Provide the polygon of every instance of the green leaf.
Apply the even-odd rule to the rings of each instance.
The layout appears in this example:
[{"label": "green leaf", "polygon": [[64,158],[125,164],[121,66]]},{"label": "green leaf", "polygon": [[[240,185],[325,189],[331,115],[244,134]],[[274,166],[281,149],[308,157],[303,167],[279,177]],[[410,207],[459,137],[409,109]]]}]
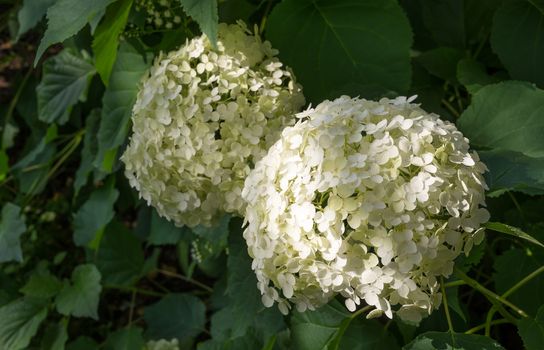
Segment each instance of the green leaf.
[{"label": "green leaf", "polygon": [[536,239],[530,235],[524,232],[520,229],[503,223],[497,222],[488,222],[483,225],[488,229],[498,232],[503,233],[517,237],[528,241],[532,243],[540,246],[544,248],[544,244],[543,244]]},{"label": "green leaf", "polygon": [[119,36],[124,29],[127,22],[128,16],[134,0],[120,0],[108,7],[104,20],[99,24],[94,35],[92,46],[95,58],[95,66],[102,80],[107,87],[111,71],[116,59],[119,42]]},{"label": "green leaf", "polygon": [[97,320],[99,316],[97,312],[100,293],[102,288],[100,284],[101,276],[97,268],[93,264],[78,265],[72,273],[71,283],[66,281],[63,288],[56,298],[56,308],[59,313],[69,316],[70,315],[77,317],[90,317]]},{"label": "green leaf", "polygon": [[108,184],[93,192],[90,197],[81,207],[75,215],[73,223],[74,227],[74,241],[77,246],[83,246],[88,244],[95,239],[96,235],[102,232],[105,227],[112,219],[114,215],[114,205],[119,195],[119,191],[113,187],[113,180]]},{"label": "green leaf", "polygon": [[236,23],[236,21],[241,20],[246,23],[250,23],[250,16],[256,11],[258,7],[254,4],[246,0],[226,0],[228,1],[223,1],[218,4],[219,21],[223,23]]},{"label": "green leaf", "polygon": [[213,315],[211,321],[211,331],[214,339],[221,340],[234,339],[245,335],[248,330],[252,328],[260,334],[262,339],[273,334],[283,327],[283,322],[277,308],[265,308],[262,303],[260,293],[257,287],[257,280],[251,268],[252,261],[247,252],[247,246],[242,236],[241,227],[241,220],[234,217],[229,226],[230,234],[228,238],[227,281],[227,286],[224,295],[226,299],[226,306]]},{"label": "green leaf", "polygon": [[38,330],[38,328],[47,315],[47,304],[41,299],[21,298],[1,307],[0,310],[0,348],[3,349],[15,350],[26,349],[32,338]]},{"label": "green leaf", "polygon": [[519,152],[531,157],[544,157],[544,151],[544,101],[544,91],[537,88],[528,83],[509,81],[484,87],[475,94],[471,104],[460,117],[457,124],[464,135],[470,139],[472,144],[482,148],[493,148]]},{"label": "green leaf", "polygon": [[57,122],[61,124],[65,123],[68,119],[72,107],[80,100],[84,100],[89,82],[95,71],[95,70],[88,57],[83,56],[72,51],[65,49],[58,54],[46,60],[44,64],[43,77],[37,88],[38,108],[38,114],[40,120],[48,123]]},{"label": "green leaf", "polygon": [[428,332],[418,336],[417,338],[407,345],[402,348],[405,350],[494,350],[505,349],[492,339],[485,336],[470,334],[464,334],[445,332]]},{"label": "green leaf", "polygon": [[166,219],[161,217],[157,214],[156,210],[152,210],[151,218],[150,233],[146,240],[151,244],[156,245],[177,244],[184,235],[188,235],[189,233],[187,228],[183,228],[177,227],[171,222]]},{"label": "green leaf", "polygon": [[518,332],[522,339],[525,346],[526,350],[539,350],[542,348],[542,344],[544,344],[544,306],[541,306],[539,309],[535,318],[524,318],[518,321]]},{"label": "green leaf", "polygon": [[80,189],[87,184],[88,178],[93,169],[94,169],[93,162],[96,156],[98,150],[96,140],[101,116],[100,109],[93,109],[90,113],[86,120],[85,127],[85,131],[81,153],[81,161],[79,167],[76,172],[74,184],[74,188],[76,195],[78,194]]},{"label": "green leaf", "polygon": [[[495,273],[493,275],[493,280],[495,283],[495,289],[498,294],[502,294],[528,275],[544,265],[544,252],[539,247],[533,251],[528,249],[515,249],[506,251],[496,258],[494,264]],[[544,305],[544,278],[535,278],[525,284],[508,296],[508,300],[534,317],[536,310],[535,305]]]},{"label": "green leaf", "polygon": [[267,23],[267,37],[280,52],[279,58],[293,69],[304,88],[305,94],[312,103],[319,103],[326,98],[336,98],[343,94],[368,98],[380,96],[394,92],[396,94],[406,92],[410,86],[411,72],[409,52],[412,42],[411,28],[405,15],[396,0],[323,0],[319,1],[303,0],[286,0],[274,7]]},{"label": "green leaf", "polygon": [[460,83],[466,87],[470,94],[474,94],[480,90],[484,86],[496,83],[500,80],[495,77],[488,75],[485,69],[484,65],[472,59],[466,59],[462,59],[458,64],[456,73],[457,79]]},{"label": "green leaf", "polygon": [[464,1],[456,0],[437,0],[435,1],[425,1],[421,4],[422,8],[422,12],[423,22],[438,45],[463,49],[466,45]]},{"label": "green leaf", "polygon": [[346,311],[345,307],[335,300],[334,300],[314,311],[306,311],[303,313],[293,312],[291,319],[291,327],[293,347],[302,350],[308,350],[327,349],[334,343],[338,341],[338,336],[345,331],[345,324],[342,323],[346,320],[350,320],[350,314]]},{"label": "green leaf", "polygon": [[18,20],[19,26],[15,40],[16,41],[24,34],[29,30],[33,28],[43,17],[50,6],[55,3],[56,0],[24,0],[23,5],[20,9],[18,13]]},{"label": "green leaf", "polygon": [[196,297],[190,294],[169,294],[158,302],[149,306],[144,309],[144,318],[148,326],[148,338],[153,339],[169,339],[176,338],[181,342],[185,342],[201,333],[205,328],[206,319],[204,314],[206,309],[204,303]]},{"label": "green leaf", "polygon": [[68,344],[68,345],[65,350],[97,350],[100,346],[92,339],[84,336],[80,336],[74,341]]},{"label": "green leaf", "polygon": [[40,264],[33,273],[30,277],[27,283],[22,287],[20,291],[27,296],[46,299],[55,296],[62,289],[63,285],[61,281],[55,276],[50,273],[44,265]]},{"label": "green leaf", "polygon": [[526,80],[534,82],[541,87],[544,87],[544,71],[541,66],[544,61],[544,27],[541,25],[544,20],[544,13],[527,1],[513,0],[509,0],[503,2],[501,7],[496,11],[493,21],[493,25],[491,39],[491,44],[494,51],[495,51],[513,79]]},{"label": "green leaf", "polygon": [[544,157],[532,158],[518,152],[498,150],[482,151],[478,152],[481,159],[489,169],[489,172],[485,173],[486,182],[489,188],[488,197],[495,197],[500,195],[507,191],[517,191],[532,195],[544,194]]},{"label": "green leaf", "polygon": [[456,84],[457,66],[458,62],[462,59],[464,55],[463,51],[447,47],[440,47],[424,52],[415,59],[430,73],[442,79]]},{"label": "green leaf", "polygon": [[59,323],[50,325],[46,328],[44,336],[42,340],[41,346],[41,350],[65,350],[65,345],[68,339],[67,326],[68,320],[63,318]]},{"label": "green leaf", "polygon": [[26,230],[25,220],[21,213],[20,207],[8,202],[2,207],[0,226],[0,263],[10,261],[15,261],[22,262],[23,258],[21,248],[20,237]]},{"label": "green leaf", "polygon": [[98,0],[90,1],[68,0],[57,0],[54,5],[47,10],[48,27],[41,41],[34,61],[35,66],[46,49],[53,44],[62,42],[79,32],[86,24],[92,20],[111,3],[116,0]]},{"label": "green leaf", "polygon": [[400,349],[393,335],[385,331],[383,325],[373,320],[365,320],[360,316],[350,324],[341,339],[339,349],[342,350],[393,350]]},{"label": "green leaf", "polygon": [[104,346],[104,350],[140,350],[144,348],[145,344],[141,329],[136,327],[132,327],[120,330],[119,330],[109,335]]},{"label": "green leaf", "polygon": [[108,284],[129,286],[135,283],[141,277],[144,265],[144,253],[141,247],[140,241],[121,223],[114,221],[112,224],[108,225],[102,238],[100,244],[96,257],[96,264],[101,273],[104,283]]},{"label": "green leaf", "polygon": [[94,166],[107,172],[112,172],[113,164],[118,147],[124,143],[130,126],[130,119],[132,111],[132,107],[136,99],[140,80],[148,66],[144,58],[131,46],[127,43],[121,43],[116,62],[113,68],[108,87],[105,92],[102,101],[103,107],[101,121],[98,134],[98,153],[94,163]]},{"label": "green leaf", "polygon": [[217,6],[217,0],[179,0],[186,14],[194,19],[199,25],[201,30],[209,39],[214,47],[217,42],[218,11]]}]

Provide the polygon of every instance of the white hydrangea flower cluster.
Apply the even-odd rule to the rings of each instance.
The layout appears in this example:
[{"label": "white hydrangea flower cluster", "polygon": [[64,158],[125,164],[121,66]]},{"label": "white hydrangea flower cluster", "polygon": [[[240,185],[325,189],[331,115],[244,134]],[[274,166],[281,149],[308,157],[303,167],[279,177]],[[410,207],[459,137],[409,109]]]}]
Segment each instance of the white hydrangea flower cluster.
[{"label": "white hydrangea flower cluster", "polygon": [[300,86],[296,84],[292,72],[275,57],[277,53],[267,41],[262,42],[258,35],[252,35],[242,23],[238,25],[219,24],[217,48],[213,48],[206,35],[193,39],[178,50],[159,57],[144,80],[133,109],[133,134],[122,158],[130,184],[139,191],[141,197],[157,209],[158,213],[180,226],[212,225],[224,212],[242,214],[244,205],[241,194],[244,181],[254,163],[266,154],[267,149],[277,140],[283,127],[295,123],[292,115],[299,111],[305,103]]},{"label": "white hydrangea flower cluster", "polygon": [[344,297],[346,307],[353,312],[362,301],[374,307],[367,317],[374,317],[384,313],[391,319],[394,309],[400,318],[416,324],[440,304],[439,276],[449,276],[453,269],[453,260],[463,251],[468,254],[473,244],[478,244],[483,238],[482,224],[490,218],[484,203],[485,182],[482,175],[487,170],[475,152],[469,152],[469,142],[454,125],[424,111],[410,98],[383,99],[378,102],[344,96],[333,101],[326,101],[298,115],[302,120],[284,130],[281,138],[258,163],[246,180],[242,195],[248,202],[245,218],[247,225],[244,232],[264,305],[269,307],[276,303],[282,313],[288,314],[292,301],[300,312],[326,304],[337,293]]}]

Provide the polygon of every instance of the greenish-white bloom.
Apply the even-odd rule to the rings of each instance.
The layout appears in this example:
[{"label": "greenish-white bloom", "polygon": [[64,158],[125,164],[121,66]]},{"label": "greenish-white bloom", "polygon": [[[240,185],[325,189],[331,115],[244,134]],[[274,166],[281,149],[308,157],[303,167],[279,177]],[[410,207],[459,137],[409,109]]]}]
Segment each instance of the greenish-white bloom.
[{"label": "greenish-white bloom", "polygon": [[326,101],[298,115],[300,119],[295,125],[284,130],[281,137],[258,163],[246,180],[242,195],[248,203],[245,216],[247,226],[244,232],[264,305],[269,307],[276,303],[285,315],[294,303],[299,311],[319,307],[338,294],[344,297],[346,307],[352,312],[362,303],[374,306],[368,317],[384,314],[391,318],[394,311],[402,319],[416,323],[440,305],[439,276],[448,277],[452,272],[455,258],[483,240],[482,224],[490,218],[484,203],[486,186],[482,174],[487,170],[476,153],[469,150],[469,142],[453,124],[423,110],[409,98],[383,99],[378,102],[344,96],[333,101]]},{"label": "greenish-white bloom", "polygon": [[192,39],[179,49],[158,58],[143,81],[133,111],[133,134],[122,158],[130,183],[148,203],[156,208],[158,213],[179,225],[210,225],[226,212],[242,214],[244,206],[241,193],[244,181],[254,163],[266,154],[267,148],[277,140],[283,127],[294,123],[292,116],[305,104],[300,86],[296,84],[292,72],[275,57],[276,52],[269,43],[250,33],[243,24],[235,25],[219,24],[217,49],[213,47],[205,35]]}]

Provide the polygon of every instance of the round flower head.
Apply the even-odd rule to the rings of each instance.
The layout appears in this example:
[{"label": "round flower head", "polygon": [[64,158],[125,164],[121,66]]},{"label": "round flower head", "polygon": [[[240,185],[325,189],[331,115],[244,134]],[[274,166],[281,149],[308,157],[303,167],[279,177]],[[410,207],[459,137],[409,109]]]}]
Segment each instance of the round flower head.
[{"label": "round flower head", "polygon": [[265,155],[268,148],[280,135],[282,127],[289,124],[292,117],[304,105],[304,98],[291,72],[279,62],[269,42],[262,42],[258,36],[249,34],[243,25],[230,25],[220,24],[218,32],[217,48],[213,48],[206,36],[195,38],[179,49],[157,59],[144,79],[133,109],[133,134],[122,158],[130,183],[150,205],[154,206],[160,215],[172,220],[178,225],[210,225],[225,212],[241,214],[244,204],[240,196],[244,181],[253,163]]},{"label": "round flower head", "polygon": [[317,308],[338,294],[344,297],[346,307],[353,312],[362,301],[374,307],[368,316],[373,317],[385,313],[390,319],[394,309],[402,319],[416,323],[440,304],[438,277],[452,274],[454,259],[463,251],[468,254],[473,244],[484,239],[481,224],[488,220],[490,214],[483,208],[485,183],[482,175],[486,169],[475,152],[469,152],[469,142],[452,124],[426,112],[404,97],[391,100],[384,98],[378,102],[344,96],[333,101],[325,101],[315,108],[299,114],[300,121],[284,130],[281,137],[258,163],[246,180],[242,195],[248,203],[245,218],[247,226],[244,232],[264,305],[270,307],[276,302],[285,315],[293,303],[299,311]]}]

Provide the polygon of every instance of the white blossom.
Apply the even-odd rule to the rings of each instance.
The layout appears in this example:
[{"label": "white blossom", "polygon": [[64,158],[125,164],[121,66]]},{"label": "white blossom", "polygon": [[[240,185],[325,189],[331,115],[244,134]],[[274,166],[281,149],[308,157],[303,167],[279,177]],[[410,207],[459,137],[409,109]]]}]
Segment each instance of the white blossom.
[{"label": "white blossom", "polygon": [[276,302],[283,313],[287,313],[293,303],[299,311],[318,308],[336,295],[342,295],[348,310],[353,311],[363,302],[374,307],[367,317],[374,317],[384,314],[391,319],[394,311],[402,319],[416,323],[440,305],[439,276],[448,277],[452,272],[454,259],[463,252],[467,253],[484,238],[480,225],[489,219],[484,200],[486,187],[482,174],[487,170],[475,152],[469,150],[469,142],[453,124],[423,110],[409,98],[383,99],[378,102],[344,96],[333,101],[326,101],[298,115],[299,120],[294,126],[284,129],[281,137],[258,163],[246,180],[242,195],[247,202],[244,235],[253,263],[264,305],[270,307]]},{"label": "white blossom", "polygon": [[291,116],[303,107],[304,101],[300,86],[296,84],[292,72],[275,57],[276,52],[269,43],[250,33],[242,23],[238,25],[219,25],[217,48],[213,48],[205,35],[186,42],[180,49],[158,57],[143,81],[132,113],[133,132],[128,146],[122,158],[130,184],[139,191],[139,195],[157,210],[159,214],[179,225],[212,225],[224,212],[242,213],[244,204],[241,198],[243,183],[253,164],[263,156],[270,145],[277,140],[283,127],[295,123]]}]

